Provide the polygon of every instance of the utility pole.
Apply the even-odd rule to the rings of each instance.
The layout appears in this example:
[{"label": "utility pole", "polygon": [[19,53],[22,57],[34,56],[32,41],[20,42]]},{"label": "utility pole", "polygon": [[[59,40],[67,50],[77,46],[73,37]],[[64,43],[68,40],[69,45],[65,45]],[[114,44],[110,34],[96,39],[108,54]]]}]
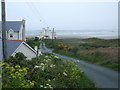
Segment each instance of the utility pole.
[{"label": "utility pole", "polygon": [[53,42],[54,36],[54,29],[53,27],[52,38],[52,44],[54,47],[54,40]]},{"label": "utility pole", "polygon": [[3,56],[3,61],[6,57],[7,59],[7,50],[6,37],[6,19],[5,6],[5,0],[1,0],[1,8],[2,16],[1,14],[2,18],[2,42]]}]

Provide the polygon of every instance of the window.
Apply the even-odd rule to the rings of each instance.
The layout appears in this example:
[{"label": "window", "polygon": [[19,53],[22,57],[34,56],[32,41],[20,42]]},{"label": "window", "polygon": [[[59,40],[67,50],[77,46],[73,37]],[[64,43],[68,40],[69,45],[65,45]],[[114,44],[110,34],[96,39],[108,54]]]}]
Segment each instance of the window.
[{"label": "window", "polygon": [[8,33],[9,33],[9,37],[11,40],[14,36],[14,32],[11,28]]},{"label": "window", "polygon": [[10,38],[13,38],[13,33],[10,33]]}]

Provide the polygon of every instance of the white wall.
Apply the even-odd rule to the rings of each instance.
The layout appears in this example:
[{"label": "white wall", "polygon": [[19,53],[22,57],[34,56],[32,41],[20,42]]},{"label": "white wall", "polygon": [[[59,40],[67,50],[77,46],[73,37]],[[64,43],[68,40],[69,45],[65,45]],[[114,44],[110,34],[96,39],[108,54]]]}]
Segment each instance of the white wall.
[{"label": "white wall", "polygon": [[14,32],[13,34],[13,38],[10,38],[10,34],[8,32],[8,36],[7,34],[8,38],[9,39],[19,40],[18,36],[18,32]]},{"label": "white wall", "polygon": [[[23,23],[20,28],[20,31],[18,32],[13,32],[15,31],[11,29],[7,32],[6,33],[6,37],[7,39],[20,40],[24,40],[25,42],[25,27],[23,27]],[[10,38],[10,33],[13,33],[13,38]],[[2,32],[0,30],[0,37],[2,37]]]},{"label": "white wall", "polygon": [[24,54],[27,58],[27,59],[31,59],[35,57],[36,57],[35,51],[34,53],[31,49],[30,49],[24,44],[22,44],[12,56],[15,56],[16,53],[20,52]]},{"label": "white wall", "polygon": [[23,31],[22,28],[23,30],[23,25],[22,25],[19,32],[19,40],[23,40],[22,31]]},{"label": "white wall", "polygon": [[2,32],[0,30],[0,39],[2,39]]}]

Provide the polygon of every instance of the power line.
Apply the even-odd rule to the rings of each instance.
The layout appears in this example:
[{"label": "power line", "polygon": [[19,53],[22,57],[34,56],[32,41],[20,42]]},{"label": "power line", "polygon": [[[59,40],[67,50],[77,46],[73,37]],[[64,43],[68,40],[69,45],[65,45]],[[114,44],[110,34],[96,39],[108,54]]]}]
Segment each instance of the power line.
[{"label": "power line", "polygon": [[36,17],[37,20],[39,17],[39,21],[44,22],[42,23],[46,26],[49,26],[48,23],[46,23],[45,19],[42,17],[39,11],[34,4],[35,3],[30,2],[26,2],[27,5]]}]

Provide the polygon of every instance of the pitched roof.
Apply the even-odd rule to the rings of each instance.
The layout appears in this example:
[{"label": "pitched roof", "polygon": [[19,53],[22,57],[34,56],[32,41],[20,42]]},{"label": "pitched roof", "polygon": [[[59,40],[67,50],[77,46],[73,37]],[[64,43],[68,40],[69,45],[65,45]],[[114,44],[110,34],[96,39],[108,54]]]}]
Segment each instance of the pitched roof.
[{"label": "pitched roof", "polygon": [[[19,46],[22,42],[25,42],[23,41],[10,40],[7,40],[7,57],[11,56],[13,53]],[[2,49],[2,40],[0,40],[0,58],[1,60],[3,56]]]},{"label": "pitched roof", "polygon": [[[8,40],[6,41],[7,45],[7,58],[9,58],[15,51],[22,43],[24,44],[31,50],[36,54],[38,53],[25,42],[21,40]],[[3,56],[2,47],[3,49],[2,44],[2,40],[0,38],[0,60],[1,62],[3,60]]]},{"label": "pitched roof", "polygon": [[19,46],[23,41],[7,41],[7,55],[8,57],[12,55],[13,53]]},{"label": "pitched roof", "polygon": [[[23,21],[6,21],[6,31],[9,31],[11,28],[14,32],[19,32],[20,31],[21,25],[23,24]],[[1,31],[1,24],[0,24],[0,31]],[[2,23],[0,22],[0,23]]]}]

